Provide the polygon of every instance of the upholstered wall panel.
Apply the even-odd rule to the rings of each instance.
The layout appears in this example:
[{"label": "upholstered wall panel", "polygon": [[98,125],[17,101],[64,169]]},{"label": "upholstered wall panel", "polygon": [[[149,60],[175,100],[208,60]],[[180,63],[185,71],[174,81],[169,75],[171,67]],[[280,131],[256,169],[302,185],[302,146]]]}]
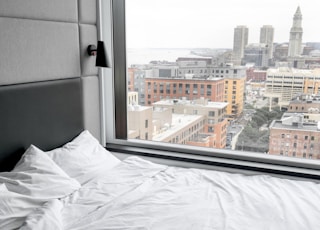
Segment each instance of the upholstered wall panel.
[{"label": "upholstered wall panel", "polygon": [[80,23],[91,24],[96,24],[97,18],[96,8],[96,4],[97,0],[79,0],[79,21]]},{"label": "upholstered wall panel", "polygon": [[97,45],[97,30],[96,26],[92,25],[84,24],[80,24],[80,42],[81,62],[82,76],[91,75],[97,75],[98,73],[98,69],[95,65],[96,57],[87,55],[87,50],[88,44],[92,44]]},{"label": "upholstered wall panel", "polygon": [[21,18],[58,21],[77,22],[78,20],[77,0],[0,0],[0,16],[14,17]]},{"label": "upholstered wall panel", "polygon": [[82,78],[83,91],[84,113],[84,117],[85,127],[90,127],[90,131],[96,138],[100,139],[100,118],[99,97],[99,80],[97,76],[88,76]]},{"label": "upholstered wall panel", "polygon": [[79,33],[77,24],[52,22],[48,21],[26,20],[0,17],[1,38],[0,41],[1,52],[0,59],[0,69],[1,73],[0,84],[14,84],[26,82],[39,81],[66,78],[80,76],[79,51]]},{"label": "upholstered wall panel", "polygon": [[95,65],[95,57],[88,56],[86,52],[88,45],[93,44],[97,45],[97,0],[0,0],[0,45],[1,49],[0,56],[0,85],[6,85],[72,78],[81,78],[84,104],[85,128],[89,130],[98,138],[100,138],[100,113],[98,69]]}]

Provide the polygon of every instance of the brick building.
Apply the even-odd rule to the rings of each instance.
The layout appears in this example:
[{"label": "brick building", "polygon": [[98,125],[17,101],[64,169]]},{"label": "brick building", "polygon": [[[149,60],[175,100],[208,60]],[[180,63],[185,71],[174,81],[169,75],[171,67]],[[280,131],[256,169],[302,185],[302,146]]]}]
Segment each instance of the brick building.
[{"label": "brick building", "polygon": [[303,114],[293,114],[292,116],[284,118],[281,120],[274,120],[270,126],[269,149],[269,154],[286,156],[293,157],[315,159],[320,159],[320,127],[318,123],[307,123],[303,121]]},{"label": "brick building", "polygon": [[220,78],[213,78],[209,80],[192,79],[168,78],[145,78],[145,95],[147,95],[145,99],[145,104],[150,105],[154,103],[163,99],[177,99],[186,98],[187,100],[191,100],[198,99],[202,97],[209,99],[210,101],[223,102],[224,98],[224,80]]},{"label": "brick building", "polygon": [[261,70],[252,68],[248,68],[246,71],[246,76],[247,76],[246,80],[248,81],[250,80],[254,82],[262,82],[266,80],[267,71],[265,70]]}]

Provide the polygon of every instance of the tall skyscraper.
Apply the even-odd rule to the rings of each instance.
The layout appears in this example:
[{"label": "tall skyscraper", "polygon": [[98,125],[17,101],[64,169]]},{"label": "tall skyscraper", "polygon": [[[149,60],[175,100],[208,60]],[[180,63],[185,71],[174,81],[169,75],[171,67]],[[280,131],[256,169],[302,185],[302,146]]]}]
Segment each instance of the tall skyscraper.
[{"label": "tall skyscraper", "polygon": [[270,25],[263,25],[260,30],[260,44],[266,44],[268,52],[268,58],[271,59],[273,58],[273,48],[274,32],[274,28]]},{"label": "tall skyscraper", "polygon": [[289,57],[293,57],[300,56],[302,52],[302,36],[303,32],[302,25],[302,16],[301,11],[299,5],[293,17],[293,26],[291,27],[290,34],[289,47],[288,51],[288,55]]},{"label": "tall skyscraper", "polygon": [[241,64],[241,61],[244,56],[244,50],[246,46],[248,43],[248,34],[249,32],[247,27],[245,26],[237,26],[234,30],[234,39],[233,48],[234,64],[238,64],[237,65]]}]

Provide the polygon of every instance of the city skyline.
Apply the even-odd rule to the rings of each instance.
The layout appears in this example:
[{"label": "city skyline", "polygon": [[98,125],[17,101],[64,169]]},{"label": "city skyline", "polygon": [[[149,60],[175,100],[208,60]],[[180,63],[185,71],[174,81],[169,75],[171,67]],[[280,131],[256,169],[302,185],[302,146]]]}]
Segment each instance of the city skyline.
[{"label": "city skyline", "polygon": [[233,30],[239,25],[244,25],[248,27],[249,31],[249,43],[259,43],[260,29],[265,25],[270,25],[274,27],[274,42],[282,43],[289,42],[290,30],[292,24],[293,16],[298,6],[300,6],[302,14],[302,26],[304,30],[302,42],[316,42],[320,41],[320,31],[315,29],[315,22],[320,22],[320,16],[317,12],[320,2],[302,1],[268,1],[264,4],[260,1],[247,0],[239,2],[232,0],[220,2],[213,2],[209,0],[200,0],[196,2],[190,0],[160,1],[132,0],[127,2],[127,48],[232,48],[233,42]]}]

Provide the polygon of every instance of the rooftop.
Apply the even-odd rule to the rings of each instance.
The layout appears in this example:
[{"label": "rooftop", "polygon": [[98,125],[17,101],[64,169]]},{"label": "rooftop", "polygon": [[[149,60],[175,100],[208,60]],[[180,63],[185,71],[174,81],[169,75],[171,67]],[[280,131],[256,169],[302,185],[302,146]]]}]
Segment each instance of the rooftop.
[{"label": "rooftop", "polygon": [[315,131],[320,132],[320,130],[317,123],[303,123],[299,125],[300,124],[293,124],[289,125],[287,124],[283,124],[281,120],[274,120],[270,126],[271,129],[285,129],[292,130],[309,131]]},{"label": "rooftop", "polygon": [[320,132],[320,122],[304,122],[304,118],[303,114],[296,113],[292,114],[287,113],[285,114],[284,114],[281,120],[275,120],[271,123],[270,128],[271,129],[286,129],[291,130],[310,131],[316,131]]},{"label": "rooftop", "polygon": [[153,136],[152,140],[155,141],[162,141],[169,137],[173,135],[178,134],[187,127],[193,125],[201,120],[202,120],[203,116],[199,115],[194,115],[176,114],[172,114],[172,121],[171,126],[169,123],[167,127],[163,128],[161,133],[154,136]]},{"label": "rooftop", "polygon": [[128,105],[127,109],[129,110],[127,111],[144,111],[150,109],[152,109],[152,107],[148,106],[134,105]]},{"label": "rooftop", "polygon": [[267,71],[268,75],[273,74],[282,74],[295,75],[299,75],[304,76],[302,75],[311,76],[315,76],[313,75],[319,76],[320,74],[320,69],[298,69],[286,67],[281,67],[277,68],[269,68]]},{"label": "rooftop", "polygon": [[177,99],[169,99],[167,100],[163,100],[153,103],[153,105],[160,105],[166,106],[177,105],[196,106],[200,107],[198,106],[209,108],[221,109],[225,108],[228,104],[229,103],[223,102],[211,102],[204,99],[196,100],[187,100],[181,99],[183,100]]}]

